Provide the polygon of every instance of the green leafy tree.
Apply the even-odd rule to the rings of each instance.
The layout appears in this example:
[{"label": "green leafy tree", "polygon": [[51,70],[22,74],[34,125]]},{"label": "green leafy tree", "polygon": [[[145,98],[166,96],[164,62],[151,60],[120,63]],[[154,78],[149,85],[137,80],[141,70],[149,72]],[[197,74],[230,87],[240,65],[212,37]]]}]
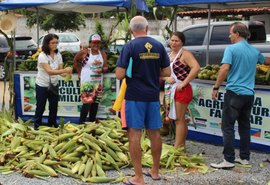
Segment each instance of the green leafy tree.
[{"label": "green leafy tree", "polygon": [[[61,32],[70,31],[78,31],[80,26],[86,26],[85,23],[85,17],[84,15],[80,13],[70,12],[71,13],[66,13],[44,14],[39,14],[39,21],[40,29],[44,30],[45,31],[49,31],[50,29],[54,29]],[[32,27],[37,24],[37,13],[34,13],[30,11],[24,10],[17,10],[17,12],[22,14],[26,16],[27,18],[27,26],[31,28]]]}]

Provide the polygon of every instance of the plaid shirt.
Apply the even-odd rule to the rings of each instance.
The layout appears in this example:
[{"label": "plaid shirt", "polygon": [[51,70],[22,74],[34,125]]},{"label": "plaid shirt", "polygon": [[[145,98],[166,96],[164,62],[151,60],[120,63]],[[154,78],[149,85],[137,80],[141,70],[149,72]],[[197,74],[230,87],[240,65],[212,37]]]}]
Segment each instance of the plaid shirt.
[{"label": "plaid shirt", "polygon": [[181,56],[180,58],[177,58],[175,62],[173,64],[173,71],[176,76],[178,80],[184,81],[185,79],[188,75],[190,71],[190,67],[187,65],[183,64],[180,60]]}]

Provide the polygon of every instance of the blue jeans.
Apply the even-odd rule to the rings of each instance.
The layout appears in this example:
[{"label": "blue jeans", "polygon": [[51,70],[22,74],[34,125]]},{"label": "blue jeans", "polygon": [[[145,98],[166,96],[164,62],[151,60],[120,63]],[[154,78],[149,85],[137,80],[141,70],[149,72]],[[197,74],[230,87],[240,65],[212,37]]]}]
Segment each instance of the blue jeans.
[{"label": "blue jeans", "polygon": [[34,128],[37,129],[38,129],[39,126],[42,125],[42,117],[45,110],[45,108],[47,100],[48,100],[49,104],[49,113],[48,122],[46,126],[50,126],[50,127],[54,126],[56,127],[58,126],[56,120],[57,116],[58,102],[58,95],[55,95],[47,91],[48,87],[44,87],[38,86],[36,83],[36,108],[34,120]]},{"label": "blue jeans", "polygon": [[238,130],[240,138],[240,158],[248,160],[250,159],[250,122],[251,110],[253,106],[254,99],[254,95],[239,95],[233,92],[228,90],[225,94],[224,100],[224,104],[222,114],[222,126],[223,140],[224,148],[223,152],[225,160],[229,162],[234,163],[235,157],[234,147],[235,133],[234,129],[235,121],[239,122],[238,123]]}]

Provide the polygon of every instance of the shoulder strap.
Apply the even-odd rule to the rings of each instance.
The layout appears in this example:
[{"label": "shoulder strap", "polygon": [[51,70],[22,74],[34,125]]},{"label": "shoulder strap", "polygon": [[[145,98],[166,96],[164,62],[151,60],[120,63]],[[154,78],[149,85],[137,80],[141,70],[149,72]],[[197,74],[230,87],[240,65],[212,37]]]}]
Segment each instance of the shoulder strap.
[{"label": "shoulder strap", "polygon": [[181,58],[182,54],[182,49],[184,48],[181,48],[178,52],[174,59],[172,63],[174,63],[178,57],[179,53],[180,54],[179,58]]},{"label": "shoulder strap", "polygon": [[[50,66],[50,59],[48,55],[46,55],[48,59],[48,63]],[[51,83],[51,76],[49,74],[49,83]]]}]

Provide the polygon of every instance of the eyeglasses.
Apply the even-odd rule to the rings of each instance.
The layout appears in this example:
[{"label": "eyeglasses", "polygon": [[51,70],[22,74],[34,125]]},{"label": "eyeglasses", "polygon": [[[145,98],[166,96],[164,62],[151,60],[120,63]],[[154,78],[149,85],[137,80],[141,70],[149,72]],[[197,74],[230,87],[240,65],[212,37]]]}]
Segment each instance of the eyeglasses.
[{"label": "eyeglasses", "polygon": [[58,44],[60,42],[56,41],[52,41],[54,42],[50,42],[50,44]]}]

